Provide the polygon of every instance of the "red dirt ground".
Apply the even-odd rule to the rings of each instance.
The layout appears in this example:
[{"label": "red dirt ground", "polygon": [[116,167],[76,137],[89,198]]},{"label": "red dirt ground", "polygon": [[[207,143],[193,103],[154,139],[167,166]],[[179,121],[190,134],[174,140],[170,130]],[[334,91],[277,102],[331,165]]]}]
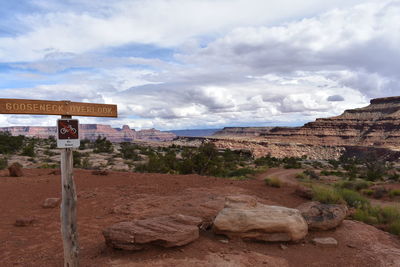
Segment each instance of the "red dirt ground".
[{"label": "red dirt ground", "polygon": [[[289,243],[287,249],[282,250],[279,243],[245,242],[238,240],[230,240],[227,244],[219,241],[225,237],[213,235],[211,231],[203,232],[198,240],[184,247],[167,249],[155,248],[150,250],[135,252],[116,251],[106,247],[101,230],[113,223],[126,220],[133,216],[109,212],[124,198],[139,199],[142,195],[158,197],[178,195],[186,189],[197,190],[214,190],[224,195],[236,192],[251,194],[268,202],[294,208],[305,201],[293,194],[294,188],[287,186],[280,188],[267,187],[262,180],[235,181],[226,179],[193,175],[178,175],[146,174],[122,172],[112,172],[106,176],[96,176],[85,170],[75,170],[75,178],[78,195],[78,222],[79,240],[81,248],[80,255],[81,266],[141,266],[141,262],[152,260],[199,259],[204,259],[208,253],[215,253],[220,256],[253,252],[286,259],[290,266],[380,266],[371,254],[363,254],[363,248],[349,244],[351,240],[341,230],[310,233],[304,242],[296,244]],[[7,177],[6,171],[0,171],[0,266],[63,266],[63,254],[60,230],[59,208],[45,209],[40,206],[46,197],[60,197],[60,176],[49,174],[51,170],[39,169],[24,169],[25,176],[17,178]],[[338,248],[322,248],[316,247],[308,241],[315,236],[321,237],[332,236],[340,242]],[[35,217],[36,221],[32,226],[22,227],[14,227],[14,221],[20,217]],[[400,248],[399,239],[390,235],[391,242]],[[252,266],[262,266],[267,265],[261,262]],[[212,263],[206,266],[218,266]],[[175,266],[166,264],[161,266]]]}]

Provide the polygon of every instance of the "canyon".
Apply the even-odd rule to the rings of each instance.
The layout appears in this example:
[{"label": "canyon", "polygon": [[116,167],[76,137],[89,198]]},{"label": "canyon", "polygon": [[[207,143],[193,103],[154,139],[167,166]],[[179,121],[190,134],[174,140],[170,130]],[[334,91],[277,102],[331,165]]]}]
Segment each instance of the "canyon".
[{"label": "canyon", "polygon": [[[136,131],[135,129],[131,129],[128,125],[125,125],[121,128],[113,128],[109,125],[97,124],[80,124],[80,139],[96,140],[99,137],[105,137],[112,142],[131,142],[136,140],[145,141],[170,141],[177,137],[175,134],[168,132],[164,132],[154,129],[147,129]],[[25,126],[13,126],[11,127],[4,127],[0,128],[0,132],[9,132],[11,135],[16,136],[21,135],[29,137],[47,138],[51,136],[55,136],[57,132],[57,127]]]},{"label": "canyon", "polygon": [[396,97],[378,98],[371,100],[369,106],[344,111],[344,113],[338,116],[327,118],[320,118],[313,122],[310,122],[301,127],[227,127],[213,135],[211,139],[219,148],[242,149],[250,150],[256,157],[264,156],[269,154],[276,157],[295,156],[307,156],[308,158],[315,159],[331,158],[335,159],[346,153],[363,152],[373,150],[388,154],[392,157],[400,152],[400,96]]}]

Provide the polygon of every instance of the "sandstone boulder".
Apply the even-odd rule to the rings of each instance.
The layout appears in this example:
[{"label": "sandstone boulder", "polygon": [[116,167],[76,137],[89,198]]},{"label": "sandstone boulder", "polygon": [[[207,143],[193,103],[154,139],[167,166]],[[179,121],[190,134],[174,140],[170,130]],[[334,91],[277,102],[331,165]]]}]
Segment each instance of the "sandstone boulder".
[{"label": "sandstone boulder", "polygon": [[308,231],[307,223],[298,210],[277,206],[271,206],[258,203],[256,199],[250,196],[240,195],[238,196],[227,197],[224,209],[222,209],[215,219],[213,228],[215,233],[222,234],[232,238],[237,237],[250,240],[273,241],[297,241],[303,239],[306,235]]},{"label": "sandstone boulder", "polygon": [[61,199],[59,198],[48,198],[46,199],[45,199],[42,205],[43,208],[54,208],[60,205],[61,201]]},{"label": "sandstone boulder", "polygon": [[347,215],[348,210],[346,205],[326,204],[322,204],[318,202],[308,202],[296,207],[300,212],[307,222],[308,226],[310,230],[327,230],[335,228],[340,225]]},{"label": "sandstone boulder", "polygon": [[16,162],[12,164],[8,167],[9,175],[12,177],[19,177],[23,176],[22,165]]},{"label": "sandstone boulder", "polygon": [[128,250],[139,250],[154,245],[165,247],[173,247],[185,245],[195,240],[199,237],[199,230],[198,225],[200,225],[202,221],[200,218],[178,214],[178,215],[163,216],[140,220],[117,223],[103,230],[103,235],[108,246],[119,249]]},{"label": "sandstone boulder", "polygon": [[313,195],[313,193],[312,188],[300,185],[298,185],[295,190],[295,194],[303,198],[308,199],[312,199]]}]

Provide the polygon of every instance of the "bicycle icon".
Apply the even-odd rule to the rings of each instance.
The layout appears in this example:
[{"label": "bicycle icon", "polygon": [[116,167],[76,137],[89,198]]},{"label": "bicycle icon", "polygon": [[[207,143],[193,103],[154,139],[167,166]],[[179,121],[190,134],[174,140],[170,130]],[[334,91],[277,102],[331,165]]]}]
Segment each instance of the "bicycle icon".
[{"label": "bicycle icon", "polygon": [[72,125],[68,125],[66,128],[64,125],[64,127],[60,129],[60,133],[63,134],[70,133],[75,134],[77,133],[77,129],[72,127]]}]

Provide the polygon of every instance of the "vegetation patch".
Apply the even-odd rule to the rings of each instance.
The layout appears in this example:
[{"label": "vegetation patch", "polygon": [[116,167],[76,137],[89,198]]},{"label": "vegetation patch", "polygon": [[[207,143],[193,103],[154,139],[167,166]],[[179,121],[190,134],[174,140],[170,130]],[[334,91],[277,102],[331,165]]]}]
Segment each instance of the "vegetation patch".
[{"label": "vegetation patch", "polygon": [[271,187],[280,188],[282,185],[282,183],[278,178],[274,177],[268,177],[264,179],[264,180],[266,184],[267,185]]}]

